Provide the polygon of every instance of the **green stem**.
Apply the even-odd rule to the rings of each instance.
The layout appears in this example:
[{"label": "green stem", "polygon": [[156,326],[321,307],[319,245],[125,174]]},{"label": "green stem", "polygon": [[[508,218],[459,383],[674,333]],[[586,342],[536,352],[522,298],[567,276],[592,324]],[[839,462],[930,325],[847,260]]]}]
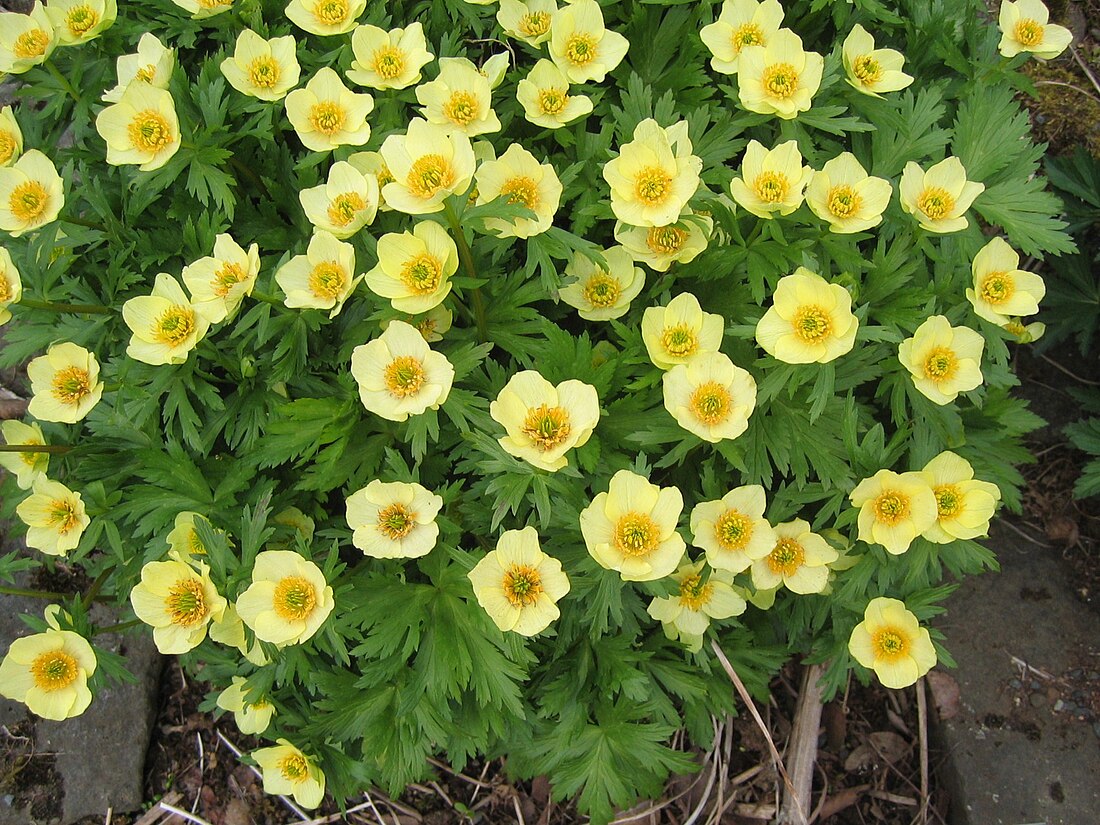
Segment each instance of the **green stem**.
[{"label": "green stem", "polygon": [[42,64],[69,95],[78,105],[81,101],[80,96],[69,80],[60,72],[50,59],[46,59]]},{"label": "green stem", "polygon": [[106,232],[106,228],[103,224],[78,217],[64,217],[61,221],[76,225],[94,229]]},{"label": "green stem", "polygon": [[113,308],[101,305],[77,304],[43,301],[23,297],[16,304],[30,308],[64,313],[85,314],[113,314]]},{"label": "green stem", "polygon": [[117,632],[145,624],[141,619],[134,619],[110,625],[96,628],[92,635],[95,636],[107,633]]},{"label": "green stem", "polygon": [[[467,276],[473,279],[478,277],[471,250],[461,226],[459,219],[451,204],[444,202],[444,211],[458,249],[460,260]],[[474,313],[476,326],[479,340],[484,342],[488,341],[486,312],[484,303],[479,287],[474,287],[469,292]]]},{"label": "green stem", "polygon": [[39,453],[60,454],[64,454],[72,450],[72,447],[67,445],[33,445],[5,444],[0,446],[0,452]]},{"label": "green stem", "polygon": [[252,298],[265,302],[277,307],[283,307],[284,303],[273,296],[254,290],[251,294]]},{"label": "green stem", "polygon": [[21,588],[0,585],[0,594],[5,595],[20,596],[53,600],[58,599],[65,599],[71,594],[33,589]]},{"label": "green stem", "polygon": [[746,248],[752,245],[755,240],[760,236],[764,225],[764,219],[759,219],[750,234],[745,240],[745,246]]},{"label": "green stem", "polygon": [[108,567],[103,570],[92,583],[88,590],[82,598],[82,605],[86,611],[95,600],[107,579],[113,571],[114,567]]}]

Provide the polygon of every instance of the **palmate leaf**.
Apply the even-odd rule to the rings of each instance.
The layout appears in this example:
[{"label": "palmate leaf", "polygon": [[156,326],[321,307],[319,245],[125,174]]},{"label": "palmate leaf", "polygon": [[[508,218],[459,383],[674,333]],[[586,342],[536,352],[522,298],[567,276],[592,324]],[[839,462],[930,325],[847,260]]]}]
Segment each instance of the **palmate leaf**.
[{"label": "palmate leaf", "polygon": [[1076,251],[1077,247],[1072,238],[1064,231],[1067,226],[1065,221],[1054,216],[1061,212],[1061,203],[1058,197],[1046,189],[1046,179],[1041,177],[1014,177],[988,187],[974,203],[973,209],[989,222],[1004,229],[1012,245],[1026,255],[1041,257],[1046,253],[1062,254]]}]

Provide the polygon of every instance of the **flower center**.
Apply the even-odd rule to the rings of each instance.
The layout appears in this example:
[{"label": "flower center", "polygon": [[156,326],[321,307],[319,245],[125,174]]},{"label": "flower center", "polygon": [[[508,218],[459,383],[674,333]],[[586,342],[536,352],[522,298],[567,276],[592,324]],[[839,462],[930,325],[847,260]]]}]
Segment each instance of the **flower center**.
[{"label": "flower center", "polygon": [[415,196],[425,199],[431,198],[454,183],[455,173],[449,161],[441,155],[431,154],[418,158],[412,165],[408,174],[406,183],[408,188]]},{"label": "flower center", "polygon": [[503,577],[502,586],[506,598],[513,607],[520,608],[527,607],[534,604],[543,591],[541,577],[538,571],[531,566],[514,564],[508,568]]},{"label": "flower center", "polygon": [[536,12],[530,12],[522,16],[519,22],[518,27],[519,31],[524,35],[528,37],[536,37],[544,35],[549,29],[551,21],[551,17],[549,13],[545,11],[538,11]]},{"label": "flower center", "polygon": [[381,510],[378,515],[378,530],[391,540],[398,540],[408,535],[416,525],[416,513],[399,503],[394,503]]},{"label": "flower center", "polygon": [[697,352],[699,344],[695,329],[687,324],[682,324],[672,327],[665,327],[662,333],[661,340],[662,345],[669,355],[678,358],[685,358]]},{"label": "flower center", "polygon": [[569,96],[565,90],[553,88],[539,90],[539,105],[543,113],[549,115],[557,115],[563,111],[569,98]]},{"label": "flower center", "polygon": [[31,223],[41,218],[48,208],[50,200],[49,193],[43,185],[37,181],[28,180],[13,189],[9,198],[9,208],[18,220],[24,223]]},{"label": "flower center", "polygon": [[314,610],[316,605],[316,592],[312,583],[300,576],[287,576],[280,580],[276,586],[273,599],[273,609],[281,618],[287,621],[301,621],[307,618]]},{"label": "flower center", "polygon": [[783,62],[766,67],[763,73],[763,85],[766,92],[773,98],[786,99],[792,96],[798,88],[799,74],[791,64]]},{"label": "flower center", "polygon": [[254,58],[250,63],[248,69],[249,82],[256,87],[266,89],[273,88],[279,82],[281,75],[281,69],[277,60],[269,56]]},{"label": "flower center", "polygon": [[349,13],[349,6],[346,0],[320,0],[314,5],[313,14],[319,23],[329,26],[337,26],[345,21]]},{"label": "flower center", "polygon": [[142,151],[154,154],[158,153],[174,142],[171,126],[165,117],[156,110],[149,109],[136,114],[128,126],[128,135],[133,146]]},{"label": "flower center", "polygon": [[962,493],[956,485],[951,484],[934,487],[934,492],[936,499],[939,519],[949,519],[955,517],[962,508],[963,500]]},{"label": "flower center", "polygon": [[0,272],[0,303],[10,302],[13,297],[13,292],[12,285],[4,273]]},{"label": "flower center", "polygon": [[147,82],[151,82],[155,79],[156,73],[156,66],[153,64],[148,64],[138,69],[135,75],[135,79],[141,80]]},{"label": "flower center", "polygon": [[315,130],[327,136],[331,137],[342,130],[347,114],[345,108],[335,102],[325,101],[314,104],[310,109],[309,120]]},{"label": "flower center", "polygon": [[183,344],[195,330],[195,313],[190,307],[179,305],[173,305],[163,312],[156,320],[153,335],[158,342],[174,347]]},{"label": "flower center", "polygon": [[903,657],[908,653],[909,643],[906,635],[898,629],[891,627],[882,627],[872,636],[872,645],[877,658],[889,661],[895,661]]},{"label": "flower center", "polygon": [[615,526],[613,533],[613,542],[617,550],[625,556],[634,557],[641,557],[647,555],[656,549],[659,543],[659,527],[648,514],[632,511],[621,516]]},{"label": "flower center", "polygon": [[425,382],[427,377],[421,361],[412,356],[400,356],[393,359],[384,371],[383,379],[387,389],[392,396],[401,399],[409,397],[418,393]]},{"label": "flower center", "polygon": [[31,664],[30,671],[36,687],[47,692],[52,692],[66,688],[76,680],[78,673],[78,665],[75,658],[61,649],[56,649],[39,654]]},{"label": "flower center", "polygon": [[751,46],[764,45],[764,36],[761,27],[755,23],[749,22],[741,25],[733,31],[732,44],[735,52],[739,53],[746,46]]},{"label": "flower center", "polygon": [[55,399],[64,404],[75,405],[91,393],[91,379],[88,371],[76,366],[69,366],[55,372],[52,383],[52,393]]},{"label": "flower center", "polygon": [[427,253],[407,260],[400,275],[403,282],[411,292],[422,295],[431,294],[437,290],[442,279],[442,269],[438,260]]},{"label": "flower center", "polygon": [[16,141],[13,133],[6,130],[0,130],[0,166],[7,165],[12,159],[15,153],[16,147]]},{"label": "flower center", "polygon": [[68,12],[66,19],[66,24],[72,37],[79,37],[83,35],[98,23],[100,18],[98,13],[88,5],[79,5],[71,8]]},{"label": "flower center", "polygon": [[540,201],[538,186],[532,178],[525,176],[516,176],[505,181],[501,188],[501,194],[508,195],[508,202],[512,204],[520,204],[532,210],[536,209]]},{"label": "flower center", "polygon": [[395,177],[383,162],[375,173],[375,175],[380,189],[389,183],[397,181]]},{"label": "flower center", "polygon": [[648,230],[646,238],[646,244],[651,251],[656,254],[672,255],[679,252],[687,238],[688,234],[684,229],[672,225],[660,227],[653,227]]},{"label": "flower center", "polygon": [[650,166],[642,169],[638,174],[635,180],[635,193],[637,198],[648,206],[658,205],[666,201],[671,194],[672,177],[662,168],[655,166]]},{"label": "flower center", "polygon": [[703,582],[700,574],[684,578],[680,583],[679,600],[681,605],[689,610],[698,611],[710,600],[713,589],[711,581]]},{"label": "flower center", "polygon": [[347,276],[342,266],[335,261],[324,261],[315,265],[309,274],[308,283],[310,290],[317,299],[330,300],[336,300],[341,294],[347,282]]},{"label": "flower center", "polygon": [[1018,20],[1015,26],[1015,36],[1018,42],[1027,47],[1033,47],[1041,44],[1043,40],[1045,27],[1036,20],[1028,18],[1023,18]]},{"label": "flower center", "polygon": [[612,277],[606,272],[600,271],[590,277],[583,288],[582,293],[585,300],[594,308],[608,308],[614,306],[622,294],[622,288],[618,280]]},{"label": "flower center", "polygon": [[590,34],[574,33],[567,42],[565,48],[566,59],[575,66],[581,67],[590,64],[597,56],[597,42]]},{"label": "flower center", "polygon": [[528,410],[524,423],[521,430],[534,444],[542,452],[547,452],[559,446],[569,437],[571,430],[569,416],[566,410],[559,406],[551,407],[544,404]]},{"label": "flower center", "polygon": [[828,196],[828,209],[833,215],[839,218],[848,218],[857,213],[861,206],[862,200],[859,194],[849,185],[838,185],[831,189]]},{"label": "flower center", "polygon": [[872,507],[877,521],[890,526],[896,525],[908,518],[910,514],[910,497],[897,491],[887,490],[878,496],[874,501]]},{"label": "flower center", "polygon": [[50,35],[44,30],[37,28],[21,33],[16,39],[12,49],[16,57],[24,59],[38,57],[44,54],[50,40]]},{"label": "flower center", "polygon": [[1013,280],[1004,272],[992,272],[987,275],[981,283],[979,290],[981,297],[987,302],[994,305],[1003,303],[1010,299],[1016,290]]},{"label": "flower center", "polygon": [[215,272],[212,284],[215,295],[222,298],[226,297],[232,288],[244,280],[246,275],[242,267],[234,262],[223,262],[222,266]]},{"label": "flower center", "polygon": [[476,96],[466,90],[459,90],[452,93],[450,97],[443,106],[443,114],[449,120],[459,126],[466,126],[478,117],[478,100]]},{"label": "flower center", "polygon": [[331,201],[326,214],[333,226],[344,227],[353,221],[357,214],[366,208],[366,203],[360,194],[356,192],[346,192],[335,196]]},{"label": "flower center", "polygon": [[692,394],[690,400],[691,410],[698,420],[704,424],[711,426],[721,423],[728,418],[732,402],[732,398],[728,390],[719,383],[711,381],[700,385]]},{"label": "flower center", "polygon": [[386,45],[376,50],[372,57],[372,65],[375,73],[385,80],[393,80],[400,76],[405,67],[405,58],[402,50],[390,45]]},{"label": "flower center", "polygon": [[917,207],[928,217],[934,220],[943,218],[951,213],[955,206],[955,199],[945,189],[938,187],[932,187],[924,190],[917,200]]},{"label": "flower center", "polygon": [[876,58],[871,54],[865,54],[857,57],[853,62],[853,72],[858,80],[862,83],[868,85],[872,84],[880,80],[883,72],[882,66]]},{"label": "flower center", "polygon": [[831,320],[829,314],[822,308],[816,305],[808,305],[799,307],[792,324],[795,333],[799,339],[808,344],[818,344],[831,333]]},{"label": "flower center", "polygon": [[753,525],[751,520],[746,516],[734,510],[728,510],[715,521],[715,537],[722,549],[732,552],[741,551],[746,547],[753,534]]},{"label": "flower center", "polygon": [[178,580],[170,591],[165,601],[165,606],[171,617],[172,623],[184,627],[192,627],[202,622],[207,614],[207,607],[205,601],[202,582],[192,577]]},{"label": "flower center", "polygon": [[803,547],[796,539],[784,537],[779,539],[767,559],[768,565],[773,573],[786,577],[793,575],[803,564],[805,559],[805,552]]},{"label": "flower center", "polygon": [[308,762],[300,753],[291,753],[280,759],[277,765],[284,779],[295,783],[300,782],[307,778],[308,774]]},{"label": "flower center", "polygon": [[207,551],[197,531],[193,527],[189,532],[187,539],[187,544],[190,551],[193,555],[206,555]]},{"label": "flower center", "polygon": [[75,500],[58,499],[50,502],[49,509],[49,524],[61,535],[65,535],[77,526],[79,519]]},{"label": "flower center", "polygon": [[224,6],[231,6],[233,1],[234,0],[197,0],[199,6],[205,9],[212,9]]},{"label": "flower center", "polygon": [[936,383],[948,380],[955,375],[959,363],[957,355],[951,349],[944,347],[937,347],[932,350],[925,359],[924,368],[925,377]]},{"label": "flower center", "polygon": [[785,201],[790,185],[789,180],[785,174],[768,171],[757,176],[753,185],[758,198],[765,203],[779,203]]}]

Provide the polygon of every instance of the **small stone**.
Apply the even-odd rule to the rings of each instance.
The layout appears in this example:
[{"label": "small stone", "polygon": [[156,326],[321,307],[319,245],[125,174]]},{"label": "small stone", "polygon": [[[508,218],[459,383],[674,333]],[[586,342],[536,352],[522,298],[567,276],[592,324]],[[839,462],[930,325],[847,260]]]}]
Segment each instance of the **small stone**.
[{"label": "small stone", "polygon": [[1065,702],[1060,699],[1054,703],[1053,710],[1056,712],[1061,712],[1066,706]]},{"label": "small stone", "polygon": [[1012,678],[1009,683],[1010,687],[1015,688],[1013,689],[1018,689],[1022,687],[1022,683],[1020,679]]},{"label": "small stone", "polygon": [[1092,727],[1094,732],[1097,737],[1100,737],[1100,721],[1098,721],[1093,723]]},{"label": "small stone", "polygon": [[1033,690],[1039,690],[1042,685],[1038,680],[1033,679],[1030,683],[1030,688]]},{"label": "small stone", "polygon": [[1030,705],[1034,708],[1046,707],[1048,703],[1047,696],[1040,692],[1030,694],[1029,701]]},{"label": "small stone", "polygon": [[1090,670],[1087,678],[1092,681],[1100,680],[1100,671]]}]

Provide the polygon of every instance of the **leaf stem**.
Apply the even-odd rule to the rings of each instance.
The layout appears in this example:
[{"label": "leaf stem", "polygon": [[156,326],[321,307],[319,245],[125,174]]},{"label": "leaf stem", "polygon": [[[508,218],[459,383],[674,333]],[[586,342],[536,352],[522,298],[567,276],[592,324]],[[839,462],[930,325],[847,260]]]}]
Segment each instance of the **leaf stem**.
[{"label": "leaf stem", "polygon": [[34,309],[38,309],[63,313],[84,314],[112,314],[113,308],[101,305],[79,304],[45,301],[27,298],[21,298],[16,304]]},{"label": "leaf stem", "polygon": [[270,304],[277,307],[283,307],[284,303],[275,297],[262,292],[256,291],[254,290],[249,296],[253,298]]},{"label": "leaf stem", "polygon": [[40,445],[2,444],[0,447],[0,452],[37,453],[64,454],[74,449],[69,445]]},{"label": "leaf stem", "polygon": [[64,593],[25,588],[12,587],[4,585],[0,585],[0,594],[4,595],[21,596],[34,598],[51,599],[64,599],[71,595]]},{"label": "leaf stem", "polygon": [[141,619],[134,619],[110,625],[96,628],[92,635],[95,636],[107,633],[117,632],[145,624]]},{"label": "leaf stem", "polygon": [[95,600],[107,579],[112,573],[114,568],[109,566],[102,571],[92,583],[87,591],[81,599],[82,605],[86,611]]},{"label": "leaf stem", "polygon": [[[467,241],[458,216],[450,203],[444,202],[444,209],[445,215],[458,249],[460,261],[467,276],[476,280],[478,276],[474,262],[471,249]],[[488,342],[486,313],[484,303],[479,287],[474,287],[469,292],[474,314],[478,337],[481,342]]]},{"label": "leaf stem", "polygon": [[50,59],[46,59],[42,64],[69,95],[75,103],[79,104],[81,100],[80,96],[69,80],[61,73]]}]

